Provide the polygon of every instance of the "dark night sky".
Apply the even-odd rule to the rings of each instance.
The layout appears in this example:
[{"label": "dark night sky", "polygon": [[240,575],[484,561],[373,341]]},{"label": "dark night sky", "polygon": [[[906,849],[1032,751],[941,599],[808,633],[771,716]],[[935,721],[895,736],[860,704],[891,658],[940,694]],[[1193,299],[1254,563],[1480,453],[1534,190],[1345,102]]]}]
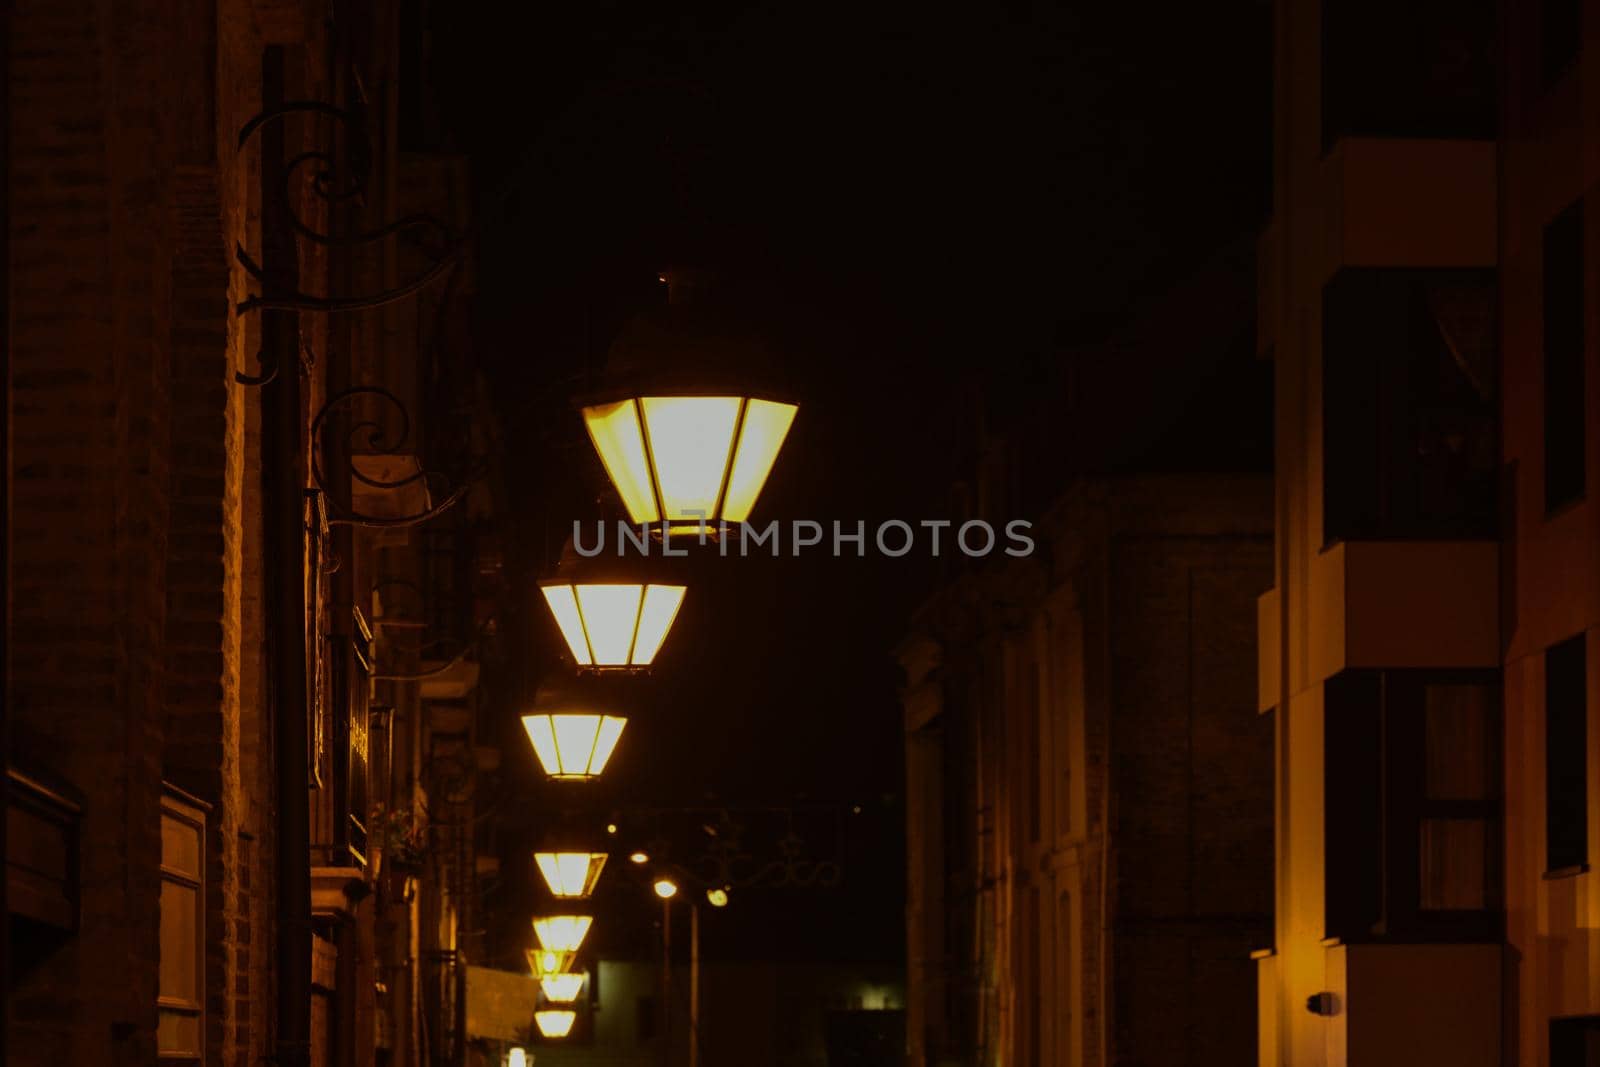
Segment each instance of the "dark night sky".
[{"label": "dark night sky", "polygon": [[[947,515],[947,486],[961,471],[960,416],[978,395],[1004,396],[1093,339],[1131,305],[1162,288],[1265,218],[1269,170],[1269,11],[1264,1],[1211,5],[955,5],[766,4],[544,5],[509,22],[507,4],[437,4],[430,68],[450,145],[468,153],[486,214],[480,251],[475,336],[506,426],[506,481],[523,562],[533,572],[573,516],[590,516],[598,469],[566,396],[575,378],[596,365],[621,320],[645,300],[658,267],[688,261],[765,289],[775,306],[769,323],[799,350],[800,416],[757,514],[766,518],[914,519]],[[891,648],[935,576],[928,562],[810,558],[725,564],[696,584],[650,686],[657,703],[625,740],[595,803],[786,802],[797,795],[859,803],[845,890],[750,902],[747,919],[730,923],[743,950],[895,958],[902,938],[901,739]],[[523,811],[568,801],[537,781],[508,695],[506,757]],[[552,631],[528,618],[539,669],[549,669]],[[1108,396],[1103,403],[1136,419],[1136,397]]]}]

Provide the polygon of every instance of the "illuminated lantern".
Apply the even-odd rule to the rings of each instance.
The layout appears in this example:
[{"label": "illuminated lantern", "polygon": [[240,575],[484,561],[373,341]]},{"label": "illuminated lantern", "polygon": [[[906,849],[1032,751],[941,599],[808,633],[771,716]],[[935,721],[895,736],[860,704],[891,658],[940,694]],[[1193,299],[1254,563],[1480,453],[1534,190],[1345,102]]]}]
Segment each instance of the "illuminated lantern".
[{"label": "illuminated lantern", "polygon": [[535,1013],[535,1022],[542,1036],[546,1038],[565,1038],[571,1031],[576,1019],[576,1012],[569,1010],[542,1010]]},{"label": "illuminated lantern", "polygon": [[558,952],[575,953],[579,950],[592,922],[592,917],[585,915],[553,915],[533,919],[533,928],[541,949]]},{"label": "illuminated lantern", "polygon": [[607,853],[573,852],[552,852],[535,852],[534,860],[553,896],[568,899],[582,899],[590,897],[607,858]]},{"label": "illuminated lantern", "polygon": [[525,1049],[521,1047],[513,1047],[508,1051],[507,1067],[527,1067],[528,1062]]},{"label": "illuminated lantern", "polygon": [[573,953],[569,951],[562,951],[541,948],[524,950],[533,977],[540,978],[566,973],[569,969],[573,960]]},{"label": "illuminated lantern", "polygon": [[626,718],[612,715],[578,713],[526,714],[522,721],[536,755],[547,776],[557,780],[591,780],[602,773],[627,723]]},{"label": "illuminated lantern", "polygon": [[541,582],[539,586],[577,666],[594,669],[636,669],[649,666],[659,651],[677,615],[686,591],[685,586],[642,583],[575,583],[559,579]]},{"label": "illuminated lantern", "polygon": [[582,408],[582,415],[591,440],[634,523],[642,524],[664,523],[674,530],[698,530],[702,521],[714,528],[719,521],[744,522],[751,513],[797,413],[797,405],[741,396],[668,395],[636,397]]},{"label": "illuminated lantern", "polygon": [[577,1000],[583,988],[586,978],[583,973],[562,973],[562,974],[541,977],[541,988],[546,999],[554,1004],[571,1004]]}]

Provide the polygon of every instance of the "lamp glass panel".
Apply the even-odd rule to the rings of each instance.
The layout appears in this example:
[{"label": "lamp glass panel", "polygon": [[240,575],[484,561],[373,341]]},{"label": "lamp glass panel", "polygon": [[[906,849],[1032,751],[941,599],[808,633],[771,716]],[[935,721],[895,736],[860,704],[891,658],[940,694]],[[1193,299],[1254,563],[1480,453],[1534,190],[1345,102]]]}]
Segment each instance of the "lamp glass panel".
[{"label": "lamp glass panel", "polygon": [[541,988],[546,998],[553,1003],[569,1004],[577,1000],[584,986],[585,975],[581,973],[565,973],[541,977]]},{"label": "lamp glass panel", "polygon": [[604,769],[615,748],[626,725],[626,719],[618,716],[604,716],[601,722],[590,759],[587,773],[591,775],[599,775]]},{"label": "lamp glass panel", "polygon": [[540,852],[535,854],[535,860],[552,894],[564,898],[584,898],[590,894],[606,861],[606,853],[560,852]]},{"label": "lamp glass panel", "polygon": [[601,722],[601,716],[590,714],[562,714],[550,716],[553,728],[558,756],[559,775],[583,775],[588,774]]},{"label": "lamp glass panel", "polygon": [[685,586],[649,585],[645,592],[632,657],[632,665],[646,666],[652,663],[672,626],[686,593]]},{"label": "lamp glass panel", "polygon": [[577,1013],[569,1010],[544,1010],[535,1013],[535,1020],[542,1036],[549,1038],[562,1038],[567,1036],[573,1028]]},{"label": "lamp glass panel", "polygon": [[748,401],[722,509],[722,519],[732,522],[743,522],[748,518],[764,485],[798,410],[796,405],[753,399]]},{"label": "lamp glass panel", "polygon": [[521,718],[538,760],[547,775],[555,776],[561,773],[559,749],[551,715],[528,715]]},{"label": "lamp glass panel", "polygon": [[640,400],[658,488],[666,520],[715,520],[741,406],[740,397],[647,397]]},{"label": "lamp glass panel", "polygon": [[541,590],[576,663],[585,666],[591,665],[592,659],[585,633],[583,620],[572,585],[541,585]]},{"label": "lamp glass panel", "polygon": [[542,948],[560,952],[576,952],[580,948],[592,922],[592,916],[558,915],[538,918],[532,921],[536,937]]},{"label": "lamp glass panel", "polygon": [[625,666],[629,664],[643,595],[643,586],[636,584],[595,584],[576,586],[576,598],[595,666]]},{"label": "lamp glass panel", "polygon": [[585,408],[582,413],[592,441],[609,475],[634,523],[652,523],[660,518],[653,493],[649,467],[635,401],[631,400]]}]

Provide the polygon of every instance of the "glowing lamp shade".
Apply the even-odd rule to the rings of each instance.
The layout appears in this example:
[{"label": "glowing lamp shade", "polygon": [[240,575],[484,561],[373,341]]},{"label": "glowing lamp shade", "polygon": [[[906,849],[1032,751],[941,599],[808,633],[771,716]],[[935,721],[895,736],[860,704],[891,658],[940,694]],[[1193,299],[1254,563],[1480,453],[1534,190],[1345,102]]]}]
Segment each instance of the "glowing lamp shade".
[{"label": "glowing lamp shade", "polygon": [[582,413],[593,444],[634,523],[707,524],[747,521],[798,411],[795,405],[735,396],[672,396],[636,398],[584,408]]},{"label": "glowing lamp shade", "polygon": [[561,582],[541,583],[541,591],[578,666],[602,669],[637,668],[649,666],[659,651],[675,619],[686,592],[685,586],[649,584],[576,584]]},{"label": "glowing lamp shade", "polygon": [[581,973],[562,973],[541,978],[541,989],[546,999],[554,1004],[571,1004],[577,1000],[584,986],[586,976]]},{"label": "glowing lamp shade", "polygon": [[524,715],[522,721],[539,761],[547,776],[559,780],[589,780],[602,773],[626,725],[626,718],[611,715],[558,713]]},{"label": "glowing lamp shade", "polygon": [[533,977],[542,979],[554,975],[565,974],[569,969],[573,959],[573,953],[569,951],[559,951],[541,948],[524,950]]},{"label": "glowing lamp shade", "polygon": [[542,1036],[546,1038],[565,1038],[571,1031],[576,1019],[576,1012],[569,1010],[542,1010],[535,1013],[535,1022]]},{"label": "glowing lamp shade", "polygon": [[527,1067],[526,1051],[520,1047],[512,1047],[509,1051],[507,1061],[507,1067]]},{"label": "glowing lamp shade", "polygon": [[663,878],[655,881],[653,888],[657,896],[665,900],[670,899],[677,894],[678,888],[676,884],[669,879]]},{"label": "glowing lamp shade", "polygon": [[533,919],[533,926],[536,938],[542,949],[573,954],[579,950],[592,922],[592,916],[568,915],[552,915]]},{"label": "glowing lamp shade", "polygon": [[587,898],[592,892],[607,858],[606,853],[568,852],[537,852],[534,857],[539,870],[552,894],[558,898],[577,899]]}]

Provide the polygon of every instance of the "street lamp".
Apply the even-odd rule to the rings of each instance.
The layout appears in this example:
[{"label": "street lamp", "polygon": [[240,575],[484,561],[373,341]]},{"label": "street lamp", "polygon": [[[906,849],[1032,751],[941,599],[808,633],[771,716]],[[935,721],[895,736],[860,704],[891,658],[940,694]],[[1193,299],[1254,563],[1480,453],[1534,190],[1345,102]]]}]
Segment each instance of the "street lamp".
[{"label": "street lamp", "polygon": [[630,862],[636,865],[642,865],[648,863],[650,858],[648,854],[642,851],[635,851],[628,857]]},{"label": "street lamp", "polygon": [[582,414],[590,438],[633,521],[638,524],[666,523],[672,529],[697,530],[723,522],[744,522],[752,511],[798,410],[796,405],[745,396],[669,395],[637,396],[582,408]]},{"label": "street lamp", "polygon": [[559,578],[541,582],[540,589],[578,667],[600,670],[637,669],[650,666],[659,651],[675,619],[686,592],[686,586],[648,583],[576,583]]},{"label": "street lamp", "polygon": [[509,1050],[507,1060],[507,1067],[527,1067],[527,1059],[525,1049],[519,1046],[514,1046]]},{"label": "street lamp", "polygon": [[535,1013],[535,1021],[542,1037],[557,1039],[566,1037],[571,1032],[577,1016],[573,1010],[560,1010],[540,1010]]},{"label": "street lamp", "polygon": [[577,953],[592,923],[592,916],[567,914],[540,917],[533,920],[534,932],[541,948],[556,952]]},{"label": "street lamp", "polygon": [[535,852],[535,862],[553,896],[566,899],[584,899],[590,896],[608,857],[602,852],[551,852]]},{"label": "street lamp", "polygon": [[586,977],[582,972],[548,975],[541,978],[541,990],[548,1001],[557,1004],[571,1004],[577,1000],[584,986]]},{"label": "street lamp", "polygon": [[602,773],[627,723],[626,718],[612,715],[573,713],[524,715],[522,721],[540,763],[547,776],[556,780],[591,780]]},{"label": "street lamp", "polygon": [[724,888],[712,888],[707,890],[706,895],[708,903],[714,907],[721,908],[727,905],[729,898],[728,891]]},{"label": "street lamp", "polygon": [[653,886],[655,894],[663,900],[669,900],[676,895],[678,888],[677,884],[669,878],[663,877],[655,880]]},{"label": "street lamp", "polygon": [[567,973],[573,961],[573,952],[540,948],[524,950],[533,977],[542,978]]}]

